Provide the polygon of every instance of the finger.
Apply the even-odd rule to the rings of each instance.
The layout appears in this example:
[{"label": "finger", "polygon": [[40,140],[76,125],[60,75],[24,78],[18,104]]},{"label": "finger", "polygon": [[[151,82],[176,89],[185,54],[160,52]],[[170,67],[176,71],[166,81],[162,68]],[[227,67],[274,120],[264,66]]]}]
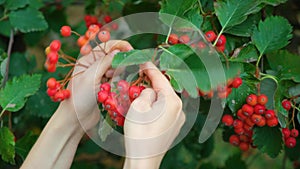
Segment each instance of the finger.
[{"label": "finger", "polygon": [[151,84],[153,88],[156,92],[161,92],[164,94],[169,94],[174,92],[172,87],[171,86],[169,82],[166,78],[161,72],[153,63],[149,62],[145,63],[140,66],[140,69],[144,72],[151,82]]},{"label": "finger", "polygon": [[115,49],[122,51],[120,52],[124,52],[132,50],[133,48],[127,41],[115,40],[110,40],[112,41],[108,41],[105,45],[103,44],[100,45],[105,46],[106,46],[108,53],[109,53],[114,50],[117,50]]},{"label": "finger", "polygon": [[149,88],[148,88],[144,90],[143,90],[139,97],[134,100],[132,104],[132,106],[136,111],[141,112],[146,112],[150,110],[154,101],[156,100],[156,94],[154,90]]}]

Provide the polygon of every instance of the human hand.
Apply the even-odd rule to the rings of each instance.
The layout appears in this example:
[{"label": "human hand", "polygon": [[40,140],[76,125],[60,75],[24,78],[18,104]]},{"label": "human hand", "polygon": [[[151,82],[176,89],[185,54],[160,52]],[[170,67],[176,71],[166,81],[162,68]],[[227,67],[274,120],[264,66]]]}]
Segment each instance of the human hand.
[{"label": "human hand", "polygon": [[111,67],[111,63],[113,58],[115,54],[121,51],[123,52],[133,49],[129,43],[125,41],[115,40],[112,40],[105,43],[107,44],[102,43],[100,48],[105,49],[105,52],[98,47],[94,47],[95,51],[88,54],[89,55],[84,56],[78,60],[73,73],[73,78],[69,83],[67,88],[71,91],[72,95],[69,99],[64,101],[60,104],[59,109],[63,109],[68,111],[72,113],[72,117],[77,119],[80,123],[81,127],[86,131],[90,129],[97,124],[100,118],[100,111],[97,104],[96,97],[99,90],[100,83],[105,79],[109,79],[114,75],[114,71]]},{"label": "human hand", "polygon": [[149,62],[142,65],[141,68],[144,74],[150,79],[153,88],[148,88],[142,91],[141,95],[133,102],[127,114],[124,127],[126,154],[127,158],[125,163],[124,168],[158,168],[163,157],[166,152],[179,133],[179,132],[185,121],[185,116],[182,110],[182,103],[180,99],[176,94],[168,81],[165,77],[153,64]]}]

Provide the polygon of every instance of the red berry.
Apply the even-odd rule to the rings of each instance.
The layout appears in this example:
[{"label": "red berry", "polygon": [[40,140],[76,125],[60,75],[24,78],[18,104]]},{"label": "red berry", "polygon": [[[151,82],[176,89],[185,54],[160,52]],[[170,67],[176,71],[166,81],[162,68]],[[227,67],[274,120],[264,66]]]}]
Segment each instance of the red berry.
[{"label": "red berry", "polygon": [[285,138],[291,137],[290,136],[291,132],[290,131],[288,128],[282,128],[282,133],[284,137]]},{"label": "red berry", "polygon": [[250,138],[246,135],[240,135],[239,137],[240,141],[249,143],[250,142]]},{"label": "red berry", "polygon": [[51,64],[56,64],[58,61],[59,57],[57,52],[51,51],[47,56],[48,62]]},{"label": "red berry", "polygon": [[263,105],[265,105],[268,101],[268,97],[266,95],[262,94],[260,95],[259,95],[257,100],[258,104]]},{"label": "red berry", "polygon": [[80,47],[84,46],[88,41],[88,39],[84,36],[80,36],[77,40],[77,45]]},{"label": "red berry", "polygon": [[117,30],[119,27],[117,23],[112,23],[111,27],[113,31],[114,30]]},{"label": "red berry", "polygon": [[255,125],[255,124],[250,117],[246,119],[245,122],[246,124],[252,127]]},{"label": "red berry", "polygon": [[105,15],[103,19],[105,23],[109,23],[113,20],[112,19],[109,15],[106,15],[106,17]]},{"label": "red berry", "polygon": [[109,110],[114,111],[116,108],[116,103],[114,98],[107,98],[104,104],[106,110]]},{"label": "red berry", "polygon": [[80,48],[80,54],[83,55],[88,55],[92,50],[92,49],[91,45],[87,44],[86,44]]},{"label": "red berry", "polygon": [[289,100],[285,99],[282,101],[282,105],[285,110],[289,111],[291,108],[291,102]]},{"label": "red berry", "polygon": [[100,28],[97,24],[93,24],[89,26],[88,30],[95,33],[99,32]]},{"label": "red berry", "polygon": [[255,124],[259,123],[262,119],[262,116],[257,114],[253,114],[251,117],[252,122],[256,123]]},{"label": "red berry", "polygon": [[267,125],[270,127],[274,127],[278,125],[278,121],[277,117],[272,117],[274,118],[267,119]]},{"label": "red berry", "polygon": [[98,37],[101,42],[108,42],[106,41],[110,40],[110,32],[109,32],[105,30],[102,30],[104,31],[101,31],[98,33]]},{"label": "red berry", "polygon": [[260,115],[264,114],[265,110],[265,106],[258,104],[254,106],[254,111],[256,114],[260,114]]},{"label": "red berry", "polygon": [[247,104],[245,104],[242,106],[242,110],[244,114],[245,115],[249,117],[253,114],[254,110],[255,109],[251,106]]},{"label": "red berry", "polygon": [[120,126],[124,126],[125,118],[121,116],[118,116],[114,119],[116,123],[116,125]]},{"label": "red berry", "polygon": [[256,123],[255,124],[260,127],[262,127],[266,125],[266,118],[264,117],[262,117],[260,121]]},{"label": "red berry", "polygon": [[232,87],[235,88],[237,88],[242,85],[242,79],[240,77],[236,77],[233,81],[232,83]]},{"label": "red berry", "polygon": [[104,103],[108,97],[109,93],[108,91],[102,90],[104,91],[99,91],[97,97],[98,95],[97,100],[99,103]]},{"label": "red berry", "polygon": [[239,135],[241,135],[245,133],[245,132],[244,128],[234,128],[235,133]]},{"label": "red berry", "polygon": [[190,37],[187,35],[183,35],[179,37],[179,42],[183,44],[187,44],[190,40]]},{"label": "red berry", "polygon": [[288,148],[292,148],[296,146],[296,139],[293,137],[289,137],[285,139],[285,144]]},{"label": "red berry", "polygon": [[62,90],[62,92],[64,96],[65,99],[68,99],[69,98],[71,94],[70,90],[66,89]]},{"label": "red berry", "polygon": [[222,123],[226,126],[231,126],[233,124],[233,120],[234,121],[232,116],[228,114],[227,114],[223,116],[222,119]]},{"label": "red berry", "polygon": [[290,134],[291,136],[296,138],[297,136],[298,138],[299,132],[297,129],[292,129],[290,132]]},{"label": "red berry", "polygon": [[265,117],[268,119],[270,119],[274,117],[275,117],[275,113],[274,110],[267,110],[265,113]]},{"label": "red berry", "polygon": [[247,119],[248,117],[245,115],[244,114],[242,109],[239,109],[237,113],[237,117],[241,120],[243,121]]},{"label": "red berry", "polygon": [[249,143],[243,142],[242,141],[239,145],[240,150],[245,151],[249,150]]},{"label": "red berry", "polygon": [[100,85],[100,91],[105,91],[110,92],[111,88],[111,85],[107,82]]},{"label": "red berry", "polygon": [[206,46],[206,44],[202,41],[200,41],[197,45],[199,49],[204,49]]},{"label": "red berry", "polygon": [[254,94],[250,94],[246,99],[247,104],[252,105],[250,106],[255,106],[257,103],[257,96]]},{"label": "red berry", "polygon": [[225,46],[226,42],[226,37],[223,35],[221,35],[218,40],[216,44],[216,46]]},{"label": "red berry", "polygon": [[61,42],[58,40],[54,40],[50,43],[49,47],[50,45],[50,50],[55,52],[59,51],[61,46]]},{"label": "red berry", "polygon": [[212,42],[215,40],[216,40],[217,36],[213,31],[209,31],[205,33],[205,38],[206,36],[207,41]]},{"label": "red berry", "polygon": [[56,64],[46,64],[47,71],[52,73],[53,72],[57,71],[56,70]]},{"label": "red berry", "polygon": [[[97,32],[92,32],[94,31],[87,30],[85,34],[86,39],[91,40],[95,39],[95,38],[97,34]],[[91,24],[90,28],[92,26]]]},{"label": "red berry", "polygon": [[47,95],[50,96],[54,96],[56,94],[57,90],[55,89],[48,88],[47,91]]},{"label": "red berry", "polygon": [[216,50],[219,52],[224,52],[225,50],[225,46],[216,46]]},{"label": "red berry", "polygon": [[130,99],[133,100],[139,96],[141,92],[140,88],[138,87],[140,86],[131,86],[129,89],[128,94]]},{"label": "red berry", "polygon": [[95,16],[90,16],[89,22],[92,24],[94,24],[98,23],[98,18]]},{"label": "red berry", "polygon": [[67,37],[71,35],[71,27],[69,26],[62,26],[60,30],[61,35],[65,37]]},{"label": "red berry", "polygon": [[118,90],[122,93],[124,93],[128,92],[129,87],[129,83],[128,82],[124,80],[120,80],[117,85]]},{"label": "red berry", "polygon": [[248,132],[252,131],[253,128],[254,127],[247,124],[244,124],[243,129],[245,130],[245,134]]},{"label": "red berry", "polygon": [[168,39],[168,43],[173,44],[173,45],[178,43],[179,39],[179,37],[175,34],[170,34]]},{"label": "red berry", "polygon": [[218,96],[219,98],[224,99],[228,97],[232,91],[232,88],[226,87],[226,90],[222,92],[218,92]]},{"label": "red berry", "polygon": [[51,89],[56,89],[56,84],[57,82],[55,78],[49,78],[47,81],[47,87]]},{"label": "red berry", "polygon": [[230,144],[235,145],[233,146],[238,146],[240,143],[239,137],[236,135],[231,135],[229,139]]},{"label": "red berry", "polygon": [[59,102],[64,100],[65,98],[63,92],[59,91],[54,95],[54,101]]},{"label": "red berry", "polygon": [[244,124],[241,120],[237,119],[236,118],[233,122],[233,127],[236,128],[242,128]]}]

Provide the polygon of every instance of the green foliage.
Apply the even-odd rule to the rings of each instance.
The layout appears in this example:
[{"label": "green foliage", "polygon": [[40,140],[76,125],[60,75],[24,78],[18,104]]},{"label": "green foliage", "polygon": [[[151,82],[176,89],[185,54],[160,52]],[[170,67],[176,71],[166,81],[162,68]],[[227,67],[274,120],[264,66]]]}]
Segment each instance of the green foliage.
[{"label": "green foliage", "polygon": [[253,142],[256,147],[262,152],[268,154],[269,156],[274,158],[275,157],[280,153],[282,149],[282,145],[283,141],[282,140],[282,136],[281,132],[278,127],[270,127],[266,126],[264,127],[255,127],[254,129]]},{"label": "green foliage", "polygon": [[16,153],[17,154],[23,159],[21,160],[25,160],[25,159],[30,150],[34,144],[38,137],[31,132],[28,132],[25,136],[18,140],[17,141],[15,145],[15,149]]},{"label": "green foliage", "polygon": [[19,110],[24,106],[26,102],[28,97],[32,95],[39,89],[40,85],[40,83],[41,75],[36,74],[31,76],[29,75],[25,75],[20,77],[16,77],[6,84],[5,88],[0,91],[0,104],[4,111],[5,110],[15,112]]},{"label": "green foliage", "polygon": [[42,13],[35,9],[36,8],[27,7],[25,8],[10,12],[9,15],[9,19],[12,26],[24,33],[26,33],[36,31],[40,31],[44,30],[48,28],[48,25]]},{"label": "green foliage", "polygon": [[125,66],[136,65],[144,63],[151,60],[154,55],[154,53],[153,49],[148,49],[150,50],[145,49],[147,50],[132,50],[128,52],[123,52],[117,53],[114,57],[112,64],[113,69],[114,68],[116,68],[119,66]]},{"label": "green foliage", "polygon": [[15,164],[15,159],[14,161],[15,153],[15,148],[14,135],[7,127],[3,127],[1,128],[0,129],[0,143],[1,141],[0,148],[0,154],[2,158],[5,162],[9,162],[11,164]]},{"label": "green foliage", "polygon": [[291,25],[288,23],[287,19],[277,16],[273,16],[275,17],[270,17],[268,18],[264,21],[260,21],[256,30],[255,29],[252,36],[252,40],[255,45],[259,51],[261,55],[276,50],[280,49],[288,44],[290,39],[291,39],[292,35],[291,36],[292,29]]},{"label": "green foliage", "polygon": [[245,160],[244,162],[241,158],[241,153],[237,153],[233,155],[228,158],[225,162],[225,169],[247,169],[247,164],[246,166]]},{"label": "green foliage", "polygon": [[28,0],[12,0],[14,1],[8,0],[5,5],[6,9],[11,10],[15,10],[19,8],[23,8],[24,7],[29,3]]}]

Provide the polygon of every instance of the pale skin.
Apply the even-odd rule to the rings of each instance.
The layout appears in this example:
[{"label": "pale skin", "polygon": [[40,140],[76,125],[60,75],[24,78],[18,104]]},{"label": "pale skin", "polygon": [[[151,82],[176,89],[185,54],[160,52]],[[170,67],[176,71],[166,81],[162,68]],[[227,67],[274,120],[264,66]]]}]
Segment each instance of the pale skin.
[{"label": "pale skin", "polygon": [[[68,86],[74,96],[69,99],[62,102],[43,130],[40,136],[28,155],[21,167],[23,169],[33,169],[37,168],[50,169],[57,168],[59,169],[70,168],[77,148],[80,141],[86,131],[93,128],[100,121],[100,111],[98,107],[94,93],[99,90],[99,86],[102,80],[112,78],[114,71],[111,67],[112,58],[117,52],[124,51],[128,51],[132,49],[131,45],[127,42],[123,41],[110,41],[106,43],[105,52],[100,52],[98,47],[98,52],[82,57],[79,61],[83,66],[76,66],[74,73],[83,72],[77,75],[70,82]],[[150,79],[152,88],[145,89],[137,99],[132,104],[128,113],[129,117],[144,113],[150,114],[157,113],[157,110],[162,110],[158,119],[143,124],[144,119],[142,118],[135,120],[126,119],[124,126],[126,154],[124,169],[136,169],[140,168],[147,169],[158,169],[162,159],[171,144],[178,134],[185,120],[184,113],[181,111],[182,107],[181,101],[175,93],[167,80],[161,72],[151,63],[141,64],[141,71]],[[137,140],[140,147],[147,147],[151,146],[154,151],[140,151],[141,149],[133,148]],[[141,111],[140,104],[146,107],[147,112]],[[161,102],[166,103],[161,109]],[[76,90],[72,91],[72,88],[76,86]],[[151,141],[138,141],[144,139]],[[79,101],[75,98],[81,98]],[[158,141],[159,145],[154,143]],[[84,105],[81,101],[84,100]]]}]

